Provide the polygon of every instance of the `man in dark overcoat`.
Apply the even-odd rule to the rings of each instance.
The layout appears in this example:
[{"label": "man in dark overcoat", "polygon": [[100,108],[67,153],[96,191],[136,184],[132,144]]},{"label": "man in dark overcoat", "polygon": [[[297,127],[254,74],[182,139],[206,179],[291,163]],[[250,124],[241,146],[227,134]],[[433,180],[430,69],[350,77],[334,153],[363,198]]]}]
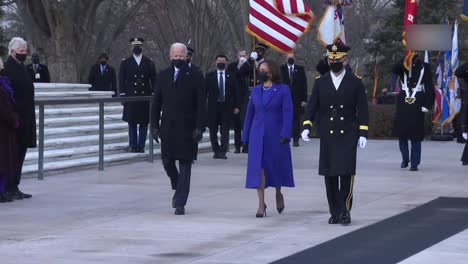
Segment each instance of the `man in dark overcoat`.
[{"label": "man in dark overcoat", "polygon": [[31,61],[32,63],[26,66],[29,73],[33,81],[33,82],[42,83],[49,83],[50,81],[50,75],[49,70],[47,65],[43,64],[40,63],[40,58],[38,54],[34,53],[32,56]]},{"label": "man in dark overcoat", "polygon": [[[229,145],[229,127],[234,115],[239,115],[240,111],[240,98],[239,89],[237,88],[238,82],[235,75],[232,75],[226,71],[227,61],[227,56],[221,54],[216,56],[216,67],[217,69],[207,74],[205,81],[207,97],[207,112],[208,126],[210,133],[210,138],[212,147],[214,154],[213,159],[227,159],[226,155]],[[221,131],[221,146],[218,141],[218,131]]]},{"label": "man in dark overcoat", "polygon": [[10,80],[12,89],[15,96],[15,111],[19,117],[19,126],[17,130],[16,138],[17,142],[18,163],[17,173],[7,179],[6,187],[7,195],[14,199],[32,198],[32,195],[21,192],[19,189],[22,173],[22,169],[27,149],[36,147],[36,120],[35,111],[34,88],[33,81],[24,64],[27,54],[27,42],[21,38],[15,37],[9,42],[9,56],[7,60],[4,64],[4,68],[2,75],[6,76]]},{"label": "man in dark overcoat", "polygon": [[329,224],[335,224],[340,223],[347,226],[351,221],[350,211],[352,206],[354,178],[356,171],[356,160],[357,144],[363,149],[367,144],[368,126],[368,109],[367,98],[364,86],[360,78],[346,70],[345,64],[347,52],[350,48],[340,43],[327,45],[329,66],[331,71],[322,76],[317,77],[307,108],[304,119],[302,137],[304,141],[309,141],[308,136],[317,115],[320,120],[320,142],[319,175],[325,176],[325,183],[330,213]]},{"label": "man in dark overcoat", "polygon": [[460,91],[462,100],[461,116],[460,117],[461,122],[462,136],[466,142],[465,145],[461,160],[463,166],[467,166],[468,164],[468,107],[468,63],[464,63],[456,69],[455,74],[457,78],[464,80],[464,86],[460,87]]},{"label": "man in dark overcoat", "polygon": [[[143,55],[143,50],[142,46],[144,41],[142,38],[132,38],[130,41],[133,48],[132,50],[133,54],[121,62],[119,76],[119,86],[121,96],[130,97],[140,97],[152,95],[156,80],[156,71],[154,62],[149,58]],[[147,100],[140,102],[132,102],[124,103],[123,120],[128,123],[129,131],[129,152],[145,153],[144,149],[146,141],[149,119],[150,104]]]},{"label": "man in dark overcoat", "polygon": [[301,132],[301,119],[304,112],[304,108],[306,104],[307,98],[307,79],[305,71],[303,66],[297,65],[295,62],[295,57],[293,53],[287,54],[287,60],[286,64],[281,65],[282,82],[290,86],[294,109],[293,116],[292,132],[293,144],[294,148],[299,146],[299,140]]},{"label": "man in dark overcoat", "polygon": [[[417,54],[412,58],[411,71],[405,69],[403,62],[399,62],[393,67],[392,72],[400,78],[401,90],[397,98],[397,107],[396,111],[394,132],[399,139],[399,146],[402,157],[401,168],[407,168],[410,162],[410,171],[417,171],[421,160],[421,144],[425,135],[425,113],[432,109],[435,98],[435,94],[430,65],[422,61],[420,56]],[[411,154],[409,150],[408,140],[411,140]]]},{"label": "man in dark overcoat", "polygon": [[115,96],[117,93],[117,82],[115,70],[113,67],[108,64],[109,57],[105,53],[101,53],[98,58],[98,62],[92,66],[88,78],[88,83],[92,86],[89,91],[113,91]]},{"label": "man in dark overcoat", "polygon": [[[153,97],[152,112],[152,136],[158,143],[161,139],[161,155],[163,166],[170,180],[172,189],[175,191],[172,201],[172,205],[175,209],[175,215],[181,215],[185,214],[185,206],[189,195],[192,161],[196,160],[197,156],[198,143],[202,138],[202,130],[205,122],[206,108],[206,96],[203,76],[201,72],[188,67],[185,60],[187,52],[186,45],[179,43],[174,43],[170,49],[170,57],[172,62],[170,67],[161,71],[158,76],[155,92]],[[179,170],[177,170],[176,161],[179,161]]]}]

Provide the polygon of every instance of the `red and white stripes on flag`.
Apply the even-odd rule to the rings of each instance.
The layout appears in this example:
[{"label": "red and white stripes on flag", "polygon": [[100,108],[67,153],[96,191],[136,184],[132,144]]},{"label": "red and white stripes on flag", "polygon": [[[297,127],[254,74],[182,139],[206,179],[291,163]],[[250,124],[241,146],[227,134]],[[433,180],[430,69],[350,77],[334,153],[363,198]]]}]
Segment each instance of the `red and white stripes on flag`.
[{"label": "red and white stripes on flag", "polygon": [[305,4],[303,0],[249,0],[250,7],[249,16],[249,22],[246,28],[247,32],[275,50],[286,53],[292,52],[301,36],[308,31],[314,16],[309,7]]}]

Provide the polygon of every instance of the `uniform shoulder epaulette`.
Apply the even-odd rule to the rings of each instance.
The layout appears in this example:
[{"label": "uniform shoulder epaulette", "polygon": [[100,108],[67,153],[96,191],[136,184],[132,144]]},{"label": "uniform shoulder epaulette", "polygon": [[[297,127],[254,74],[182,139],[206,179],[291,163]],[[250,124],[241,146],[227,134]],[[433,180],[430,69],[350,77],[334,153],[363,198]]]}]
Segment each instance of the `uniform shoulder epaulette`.
[{"label": "uniform shoulder epaulette", "polygon": [[321,75],[317,76],[316,75],[316,79],[320,79],[321,77]]}]

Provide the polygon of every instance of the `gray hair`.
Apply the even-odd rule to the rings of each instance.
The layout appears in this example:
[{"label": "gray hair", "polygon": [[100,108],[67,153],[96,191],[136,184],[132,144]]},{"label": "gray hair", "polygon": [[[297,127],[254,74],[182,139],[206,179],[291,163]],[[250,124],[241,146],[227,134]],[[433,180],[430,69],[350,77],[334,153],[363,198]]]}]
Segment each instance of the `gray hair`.
[{"label": "gray hair", "polygon": [[19,37],[13,37],[9,43],[8,47],[9,53],[10,54],[12,54],[12,52],[16,51],[20,46],[25,45],[27,46],[27,43],[23,38]]},{"label": "gray hair", "polygon": [[173,49],[180,48],[182,48],[184,52],[184,55],[187,55],[187,46],[185,44],[181,43],[175,43],[171,45],[170,49],[170,53],[171,53]]},{"label": "gray hair", "polygon": [[4,66],[2,58],[0,56],[0,72],[3,68],[4,70]]}]

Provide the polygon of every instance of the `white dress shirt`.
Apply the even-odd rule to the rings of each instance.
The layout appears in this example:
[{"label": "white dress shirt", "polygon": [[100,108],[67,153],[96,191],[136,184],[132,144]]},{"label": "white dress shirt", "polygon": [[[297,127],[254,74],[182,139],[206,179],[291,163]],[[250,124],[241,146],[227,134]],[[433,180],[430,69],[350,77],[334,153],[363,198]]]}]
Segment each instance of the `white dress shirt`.
[{"label": "white dress shirt", "polygon": [[133,56],[135,60],[138,65],[139,66],[141,62],[142,58],[142,54],[141,54],[138,56],[137,57],[134,53]]},{"label": "white dress shirt", "polygon": [[336,90],[338,90],[343,79],[346,73],[346,70],[342,70],[344,71],[337,76],[332,72],[330,72],[330,75],[331,77]]}]

